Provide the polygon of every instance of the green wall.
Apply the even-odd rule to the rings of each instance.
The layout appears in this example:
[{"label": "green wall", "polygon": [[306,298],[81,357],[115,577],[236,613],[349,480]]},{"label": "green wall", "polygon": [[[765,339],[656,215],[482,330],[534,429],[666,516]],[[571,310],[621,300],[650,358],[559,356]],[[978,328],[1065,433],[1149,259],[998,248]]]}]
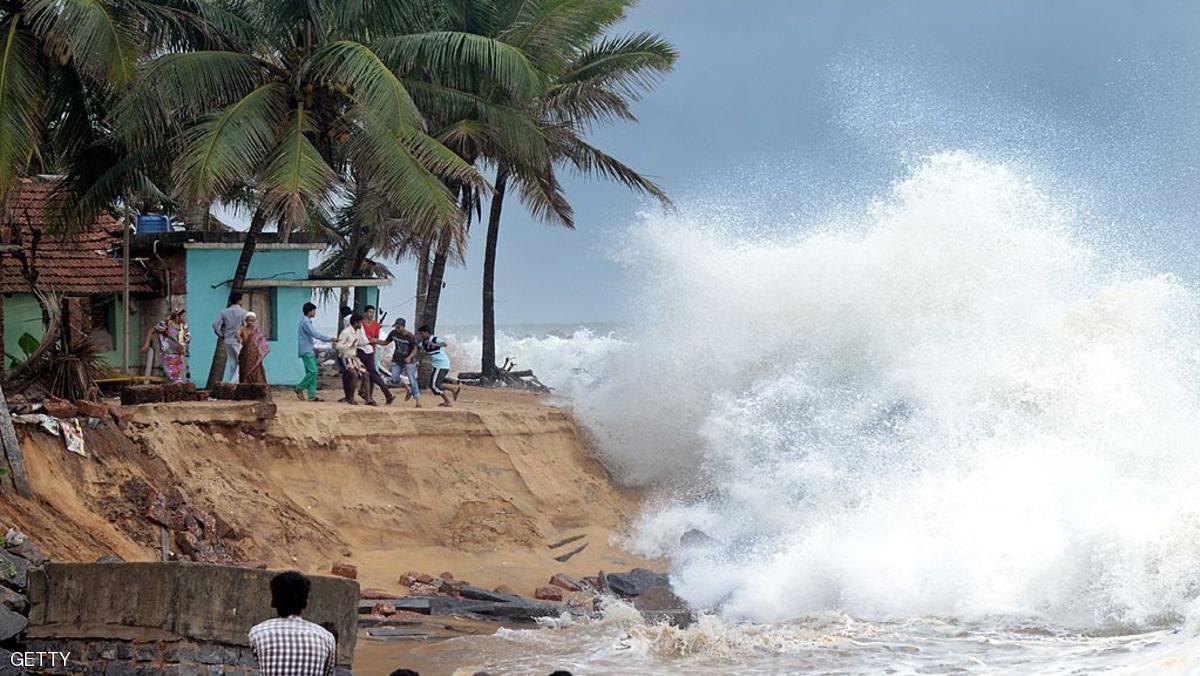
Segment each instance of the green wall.
[{"label": "green wall", "polygon": [[[32,294],[11,294],[4,297],[4,337],[5,367],[11,366],[11,360],[7,355],[23,358],[24,354],[19,345],[20,337],[27,332],[40,340],[44,335],[40,307]],[[121,318],[122,306],[121,299],[117,298],[113,306],[115,316],[113,336],[116,349],[100,353],[106,362],[114,368],[119,368],[121,361],[120,342],[123,331]],[[141,343],[140,319],[137,304],[133,302],[130,316],[129,357],[130,365],[136,367],[140,364],[141,356],[138,351]]]}]

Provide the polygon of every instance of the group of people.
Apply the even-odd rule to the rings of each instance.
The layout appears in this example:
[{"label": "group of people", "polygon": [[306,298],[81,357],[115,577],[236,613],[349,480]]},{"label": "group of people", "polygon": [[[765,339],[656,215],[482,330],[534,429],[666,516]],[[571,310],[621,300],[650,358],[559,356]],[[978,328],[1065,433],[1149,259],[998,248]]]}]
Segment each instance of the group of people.
[{"label": "group of people", "polygon": [[421,406],[421,389],[419,383],[419,353],[424,352],[429,356],[433,367],[428,383],[430,391],[443,400],[440,406],[450,407],[459,396],[460,388],[457,384],[448,382],[451,367],[445,340],[433,334],[430,326],[421,326],[415,334],[408,330],[406,320],[402,318],[396,320],[387,336],[382,338],[382,324],[377,320],[376,307],[367,305],[361,313],[352,311],[343,330],[334,338],[318,333],[312,323],[317,307],[311,301],[303,306],[303,315],[299,327],[299,355],[304,363],[305,378],[294,388],[298,398],[318,402],[316,342],[331,342],[337,353],[337,361],[341,373],[344,397],[340,401],[354,405],[360,395],[366,405],[378,405],[373,392],[377,386],[382,393],[386,404],[392,404],[396,397],[379,371],[378,348],[393,345],[391,374],[393,383],[398,384],[407,380],[405,401],[414,400],[416,408]]},{"label": "group of people", "polygon": [[[335,676],[341,672],[349,673],[337,666],[337,638],[332,624],[316,624],[301,617],[307,608],[312,582],[296,570],[276,574],[270,582],[271,606],[278,616],[261,622],[250,628],[248,638],[261,676]],[[420,676],[418,672],[408,669],[395,669],[389,676]],[[568,671],[553,671],[549,676],[572,676]],[[486,672],[476,672],[475,676],[491,676]]]},{"label": "group of people", "polygon": [[270,345],[261,332],[256,314],[245,309],[243,305],[244,296],[241,292],[235,291],[230,294],[229,304],[214,321],[212,327],[219,340],[223,342],[226,349],[225,382],[260,384],[266,384],[264,361],[270,350]]}]

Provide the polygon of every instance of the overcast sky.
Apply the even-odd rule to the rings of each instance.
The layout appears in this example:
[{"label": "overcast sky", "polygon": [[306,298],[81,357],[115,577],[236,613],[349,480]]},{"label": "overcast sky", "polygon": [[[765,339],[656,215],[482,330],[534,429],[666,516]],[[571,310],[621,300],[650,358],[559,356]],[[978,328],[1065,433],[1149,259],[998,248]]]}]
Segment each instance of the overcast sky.
[{"label": "overcast sky", "polygon": [[[685,210],[727,196],[756,196],[766,213],[780,213],[780,227],[794,227],[810,211],[880,195],[913,159],[934,151],[962,149],[1025,165],[1059,189],[1086,195],[1097,228],[1109,229],[1160,267],[1191,276],[1200,174],[1200,3],[1081,0],[971,1],[646,0],[629,16],[625,29],[660,31],[681,53],[676,70],[635,108],[641,122],[596,131],[598,145],[659,181]],[[521,208],[507,208],[499,245],[496,319],[502,324],[620,321],[628,282],[610,254],[647,204],[638,197],[611,185],[570,180],[567,191],[578,216],[574,232],[534,222]],[[466,265],[447,272],[440,324],[478,324],[484,224],[475,226]],[[396,282],[381,303],[395,317],[412,315],[413,266],[399,264]]]}]

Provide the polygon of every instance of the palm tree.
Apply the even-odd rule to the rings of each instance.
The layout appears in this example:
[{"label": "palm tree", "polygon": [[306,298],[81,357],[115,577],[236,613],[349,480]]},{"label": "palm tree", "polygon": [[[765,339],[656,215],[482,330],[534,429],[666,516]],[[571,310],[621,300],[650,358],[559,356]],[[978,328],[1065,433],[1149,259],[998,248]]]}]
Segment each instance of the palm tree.
[{"label": "palm tree", "polygon": [[488,158],[496,167],[485,248],[482,295],[482,376],[493,381],[497,376],[495,345],[495,264],[502,210],[508,189],[512,184],[533,215],[543,221],[574,227],[573,211],[562,190],[555,171],[561,166],[585,176],[608,178],[669,204],[662,188],[624,164],[585,141],[584,136],[592,125],[611,121],[636,121],[629,105],[672,68],[677,56],[673,47],[656,34],[642,33],[603,38],[601,34],[618,21],[635,0],[595,3],[583,9],[569,0],[534,3],[537,13],[530,15],[530,6],[522,2],[498,38],[530,53],[531,60],[545,73],[550,85],[536,98],[522,102],[523,113],[540,129],[547,142],[549,159],[535,164],[488,143]]},{"label": "palm tree", "polygon": [[173,168],[179,197],[184,202],[202,202],[250,191],[258,204],[230,288],[234,291],[244,283],[257,240],[266,225],[275,223],[283,237],[304,224],[313,208],[327,208],[340,198],[351,171],[363,178],[412,228],[461,240],[462,215],[454,186],[488,187],[472,166],[428,134],[424,116],[399,73],[420,72],[430,78],[483,77],[519,92],[533,93],[544,85],[520,51],[493,39],[462,32],[438,30],[443,20],[439,3],[378,0],[338,3],[297,0],[259,0],[229,3],[225,33],[236,43],[230,48],[173,52],[151,60],[121,112],[126,144],[137,150],[144,139],[182,134],[183,149]]}]

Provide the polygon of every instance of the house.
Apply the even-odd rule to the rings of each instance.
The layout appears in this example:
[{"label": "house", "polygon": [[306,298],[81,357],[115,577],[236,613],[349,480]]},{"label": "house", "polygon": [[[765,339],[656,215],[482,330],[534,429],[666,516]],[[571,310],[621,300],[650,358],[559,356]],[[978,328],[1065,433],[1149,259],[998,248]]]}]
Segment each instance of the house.
[{"label": "house", "polygon": [[[142,301],[143,313],[164,318],[173,306],[186,307],[192,335],[191,354],[189,362],[191,380],[201,386],[205,383],[217,339],[210,326],[227,303],[231,283],[245,240],[245,232],[221,232],[175,231],[166,233],[140,234],[131,237],[130,254],[144,263],[159,292],[155,298]],[[314,278],[310,272],[311,256],[326,247],[325,242],[296,236],[283,243],[275,234],[267,233],[260,236],[242,292],[247,296],[245,307],[257,314],[261,329],[271,348],[264,364],[268,382],[272,384],[293,384],[303,377],[303,363],[297,358],[298,328],[303,304],[311,300],[320,303],[316,293],[325,290],[335,294],[343,287],[365,292],[366,303],[378,304],[379,287],[391,284],[389,279]]]},{"label": "house", "polygon": [[54,219],[62,196],[54,192],[56,181],[52,178],[23,178],[11,189],[0,217],[0,242],[9,245],[0,259],[0,297],[3,313],[3,342],[6,367],[23,358],[22,337],[27,334],[38,341],[45,335],[42,312],[37,299],[31,291],[21,253],[39,289],[64,295],[68,323],[74,331],[91,336],[103,349],[102,357],[110,364],[119,365],[121,360],[120,342],[127,339],[130,355],[136,356],[140,343],[140,316],[135,301],[155,292],[146,271],[138,265],[130,268],[131,320],[129,335],[125,335],[123,327],[124,266],[119,258],[121,225],[107,212],[76,233],[63,237]]}]

